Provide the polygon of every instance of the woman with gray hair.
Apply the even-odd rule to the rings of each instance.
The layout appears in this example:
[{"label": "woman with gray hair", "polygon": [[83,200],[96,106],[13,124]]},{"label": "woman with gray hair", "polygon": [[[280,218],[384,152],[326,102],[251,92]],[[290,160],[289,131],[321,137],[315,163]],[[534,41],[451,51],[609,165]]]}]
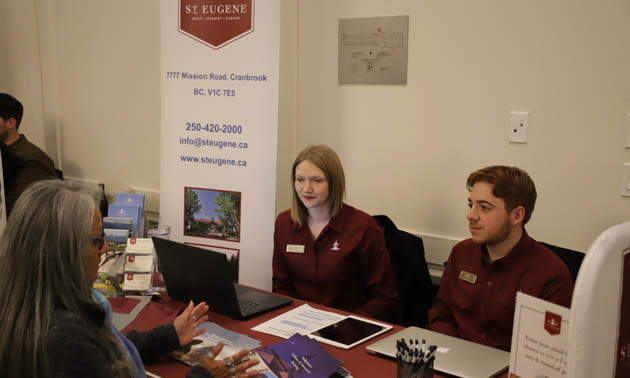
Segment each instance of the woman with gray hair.
[{"label": "woman with gray hair", "polygon": [[[173,322],[144,332],[131,332],[124,337],[111,323],[111,307],[106,299],[91,287],[96,278],[101,255],[106,251],[100,211],[97,206],[98,196],[90,186],[70,181],[46,180],[31,185],[17,200],[0,242],[0,352],[0,372],[7,377],[146,377],[142,361],[159,354],[168,352],[188,343],[202,331],[195,331],[196,326],[207,319],[208,306],[204,303],[194,306],[192,302]],[[244,349],[225,361],[213,359],[223,347],[220,343],[200,363],[189,371],[187,377],[251,377],[257,375],[259,371],[244,372],[257,361],[240,362],[249,352]]]}]

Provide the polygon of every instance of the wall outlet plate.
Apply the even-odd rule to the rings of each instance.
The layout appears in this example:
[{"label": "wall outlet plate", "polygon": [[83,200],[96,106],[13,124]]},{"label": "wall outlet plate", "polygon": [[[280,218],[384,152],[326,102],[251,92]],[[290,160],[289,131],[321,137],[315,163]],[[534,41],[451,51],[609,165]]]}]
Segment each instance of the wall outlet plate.
[{"label": "wall outlet plate", "polygon": [[528,112],[516,112],[514,111],[510,113],[509,136],[509,143],[527,143],[528,121]]},{"label": "wall outlet plate", "polygon": [[625,163],[622,177],[621,194],[622,196],[626,197],[630,197],[630,163]]}]

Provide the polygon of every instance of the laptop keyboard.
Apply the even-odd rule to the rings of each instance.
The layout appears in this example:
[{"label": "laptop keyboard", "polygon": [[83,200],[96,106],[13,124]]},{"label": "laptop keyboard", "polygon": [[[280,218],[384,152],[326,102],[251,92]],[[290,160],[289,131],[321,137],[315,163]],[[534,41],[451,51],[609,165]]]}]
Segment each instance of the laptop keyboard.
[{"label": "laptop keyboard", "polygon": [[253,313],[266,309],[268,306],[260,302],[255,301],[248,299],[242,298],[238,298],[238,301],[241,312],[244,315],[252,314]]}]

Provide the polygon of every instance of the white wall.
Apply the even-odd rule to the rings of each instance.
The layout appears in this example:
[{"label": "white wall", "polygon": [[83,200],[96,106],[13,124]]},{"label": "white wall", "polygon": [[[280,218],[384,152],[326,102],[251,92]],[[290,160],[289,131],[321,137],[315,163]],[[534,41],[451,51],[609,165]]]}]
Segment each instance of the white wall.
[{"label": "white wall", "polygon": [[64,175],[106,183],[107,192],[126,191],[131,187],[159,189],[160,175],[160,106],[159,3],[151,0],[133,1],[56,1],[51,15],[56,48],[60,138]]},{"label": "white wall", "polygon": [[[624,150],[625,119],[630,110],[630,3],[625,0],[587,1],[416,1],[319,0],[299,2],[299,119],[297,133],[298,150],[308,143],[329,143],[341,156],[348,178],[348,201],[370,213],[388,214],[400,227],[411,231],[461,239],[467,237],[465,180],[471,171],[492,164],[516,165],[528,171],[536,183],[539,195],[536,209],[527,228],[532,237],[584,252],[599,233],[612,225],[630,219],[630,198],[620,198],[622,164],[630,159],[630,150]],[[339,18],[409,15],[408,85],[337,85],[337,24]],[[510,111],[529,111],[529,142],[525,145],[509,144],[506,137]]]},{"label": "white wall", "polygon": [[290,171],[296,154],[296,128],[298,113],[297,103],[298,83],[298,13],[299,9],[297,0],[281,0],[280,68],[278,141],[276,193],[276,212],[278,213],[291,206],[291,200],[292,192]]},{"label": "white wall", "polygon": [[[0,73],[0,92],[11,94],[23,103],[25,113],[18,132],[26,134],[29,140],[47,150],[52,150],[56,147],[53,145],[46,146],[43,117],[42,88],[41,82],[40,57],[35,0],[0,0],[0,15],[3,19],[0,23]],[[51,153],[52,159],[56,157]]]},{"label": "white wall", "polygon": [[[630,109],[630,3],[626,0],[585,1],[501,0],[398,0],[394,1],[354,0],[283,0],[277,194],[277,211],[290,206],[289,168],[297,151],[311,143],[328,143],[340,153],[348,178],[348,202],[368,212],[389,214],[401,228],[420,233],[460,239],[467,237],[465,179],[472,170],[494,163],[518,165],[529,172],[537,184],[540,199],[527,230],[537,239],[584,251],[603,229],[629,219],[630,199],[619,197],[622,163],[630,161],[630,151],[623,148],[625,118]],[[105,183],[109,193],[141,187],[159,194],[159,4],[155,1],[0,0],[0,47],[4,51],[0,73],[0,90],[16,94],[28,107],[23,130],[29,138],[53,155],[59,137],[61,162],[66,175]],[[403,86],[337,85],[337,23],[339,18],[403,15],[410,15],[408,84]],[[507,144],[507,128],[510,110],[530,111],[529,142],[526,146]]]}]

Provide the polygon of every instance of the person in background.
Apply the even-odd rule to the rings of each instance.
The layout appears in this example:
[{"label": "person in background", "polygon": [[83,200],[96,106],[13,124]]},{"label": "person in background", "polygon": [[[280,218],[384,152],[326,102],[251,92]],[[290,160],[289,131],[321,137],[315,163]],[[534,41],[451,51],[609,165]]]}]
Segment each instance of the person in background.
[{"label": "person in background", "polygon": [[[108,301],[99,293],[92,289],[102,255],[106,250],[96,188],[70,181],[43,180],[29,186],[15,204],[13,213],[0,240],[0,329],[0,370],[5,377],[145,377],[143,361],[159,354],[168,352],[188,343],[204,330],[195,330],[196,326],[207,319],[208,306],[204,303],[194,306],[192,302],[173,322],[147,331],[129,332],[126,337],[116,330],[111,322],[112,312]],[[259,372],[243,373],[247,369],[258,362],[253,360],[236,365],[247,353],[246,349],[238,352],[228,360],[213,360],[223,346],[218,344],[200,363],[189,371],[187,377],[253,377]]]},{"label": "person in background", "polygon": [[516,167],[493,166],[474,171],[467,179],[467,188],[470,192],[467,218],[472,238],[462,241],[453,247],[441,280],[441,285],[435,302],[429,313],[428,329],[504,350],[510,350],[516,295],[519,291],[566,307],[570,306],[573,285],[571,275],[562,260],[528,235],[524,227],[533,212],[537,195],[534,183],[526,172]]},{"label": "person in background", "polygon": [[295,159],[292,169],[293,203],[291,208],[279,214],[275,222],[273,264],[273,291],[282,294],[310,301],[375,318],[389,320],[397,308],[397,285],[386,247],[383,232],[371,216],[342,202],[345,192],[345,179],[341,162],[333,150],[323,144],[306,147]]},{"label": "person in background", "polygon": [[[0,143],[0,157],[2,161],[2,188],[8,187],[4,184],[7,182],[13,182],[15,169],[17,163],[14,155],[8,149],[4,144]],[[5,206],[13,204],[6,201],[5,197],[0,203],[0,204],[4,201]],[[5,215],[8,216],[10,212],[6,212]]]},{"label": "person in background", "polygon": [[31,183],[38,180],[57,177],[52,159],[39,148],[27,140],[26,136],[18,132],[23,117],[23,106],[18,100],[6,93],[0,93],[0,143],[7,148],[2,148],[2,159],[12,159],[4,174],[5,196],[8,216],[14,203],[26,187]]}]

